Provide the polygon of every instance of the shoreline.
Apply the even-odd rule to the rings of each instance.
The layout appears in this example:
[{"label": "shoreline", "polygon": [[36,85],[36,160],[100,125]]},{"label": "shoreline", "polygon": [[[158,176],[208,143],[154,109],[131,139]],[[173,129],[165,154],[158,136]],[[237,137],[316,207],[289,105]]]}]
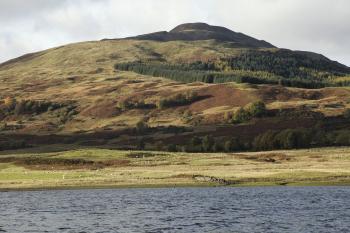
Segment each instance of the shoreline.
[{"label": "shoreline", "polygon": [[0,188],[0,193],[5,192],[18,192],[41,191],[54,191],[77,190],[88,190],[111,189],[142,189],[173,188],[220,188],[224,187],[231,188],[250,188],[277,187],[336,187],[340,186],[345,187],[350,187],[350,182],[298,182],[283,184],[274,183],[270,182],[261,182],[257,183],[245,183],[233,185],[221,185],[210,183],[205,183],[173,184],[141,184],[119,185],[106,185],[76,186],[58,186],[52,187],[48,186],[36,187],[29,187],[7,188]]}]

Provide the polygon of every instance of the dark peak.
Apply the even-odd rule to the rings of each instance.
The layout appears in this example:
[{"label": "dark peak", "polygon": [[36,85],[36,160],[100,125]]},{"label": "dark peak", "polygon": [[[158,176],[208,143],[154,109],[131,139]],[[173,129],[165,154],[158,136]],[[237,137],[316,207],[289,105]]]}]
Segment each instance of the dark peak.
[{"label": "dark peak", "polygon": [[177,26],[169,32],[159,32],[136,36],[127,38],[128,39],[147,40],[164,41],[172,41],[181,40],[185,41],[208,40],[215,40],[219,41],[230,42],[234,44],[235,46],[240,47],[256,48],[260,47],[265,48],[275,48],[272,44],[262,40],[258,40],[252,37],[246,35],[242,33],[238,33],[228,29],[224,27],[217,26],[213,26],[205,23],[185,23]]}]

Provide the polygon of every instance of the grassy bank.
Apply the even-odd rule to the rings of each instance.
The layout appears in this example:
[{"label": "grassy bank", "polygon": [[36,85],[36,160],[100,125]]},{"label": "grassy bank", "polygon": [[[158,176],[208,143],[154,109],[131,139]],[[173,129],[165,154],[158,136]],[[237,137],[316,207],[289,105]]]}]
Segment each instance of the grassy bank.
[{"label": "grassy bank", "polygon": [[0,189],[40,189],[73,188],[138,187],[206,186],[242,186],[285,185],[350,185],[350,148],[333,148],[245,153],[199,153],[201,154],[138,151],[120,151],[104,149],[78,148],[71,148],[65,151],[59,150],[60,146],[46,148],[1,152],[0,157]]}]

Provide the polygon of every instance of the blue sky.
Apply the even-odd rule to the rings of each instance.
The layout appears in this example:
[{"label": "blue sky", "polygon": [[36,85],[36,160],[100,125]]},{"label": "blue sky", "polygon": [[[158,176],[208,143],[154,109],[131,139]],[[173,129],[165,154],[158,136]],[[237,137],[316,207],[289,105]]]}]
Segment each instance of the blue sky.
[{"label": "blue sky", "polygon": [[115,38],[135,35],[162,30],[169,30],[181,23],[194,22],[204,22],[215,25],[223,26],[235,31],[244,33],[259,39],[263,39],[279,47],[288,48],[296,50],[306,50],[321,53],[334,60],[350,65],[350,1],[346,0],[0,0],[0,62],[28,53],[74,42],[107,38]]}]

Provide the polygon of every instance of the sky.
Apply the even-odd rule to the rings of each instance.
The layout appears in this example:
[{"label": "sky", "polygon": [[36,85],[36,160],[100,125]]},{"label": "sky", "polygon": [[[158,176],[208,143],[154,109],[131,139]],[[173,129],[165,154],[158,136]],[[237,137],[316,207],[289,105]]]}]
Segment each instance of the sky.
[{"label": "sky", "polygon": [[265,40],[278,47],[296,50],[304,50],[316,52],[350,66],[350,0],[344,0],[0,0],[0,62],[28,53],[79,41],[98,40],[105,38],[117,38],[136,35],[158,31],[170,30],[179,24],[193,22],[203,22],[213,25],[223,26],[237,32],[241,32],[259,39]]}]

